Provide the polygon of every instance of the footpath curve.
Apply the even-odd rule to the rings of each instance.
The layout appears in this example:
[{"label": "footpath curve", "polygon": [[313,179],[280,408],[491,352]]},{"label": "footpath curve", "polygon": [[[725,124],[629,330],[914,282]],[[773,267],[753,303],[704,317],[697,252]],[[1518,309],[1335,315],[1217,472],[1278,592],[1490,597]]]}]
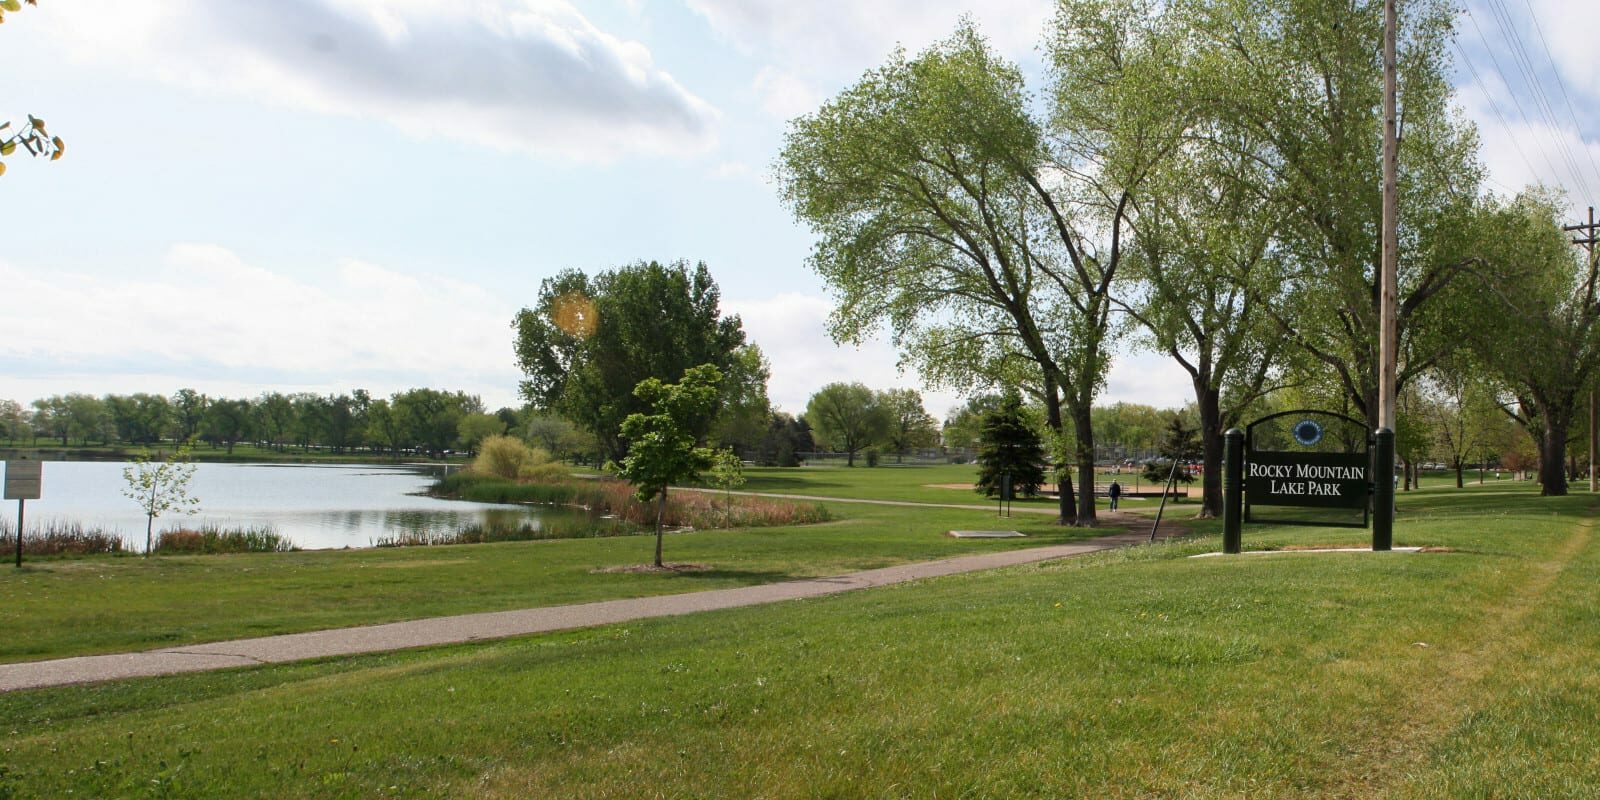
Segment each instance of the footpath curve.
[{"label": "footpath curve", "polygon": [[[842,575],[679,594],[429,618],[391,623],[216,642],[137,652],[87,656],[0,665],[0,692],[224,669],[487,640],[822,596],[921,579],[1059,559],[1147,542],[1149,532],[1135,529],[1074,543],[985,553],[862,571]],[[1161,531],[1165,539],[1182,532],[1175,529]]]}]

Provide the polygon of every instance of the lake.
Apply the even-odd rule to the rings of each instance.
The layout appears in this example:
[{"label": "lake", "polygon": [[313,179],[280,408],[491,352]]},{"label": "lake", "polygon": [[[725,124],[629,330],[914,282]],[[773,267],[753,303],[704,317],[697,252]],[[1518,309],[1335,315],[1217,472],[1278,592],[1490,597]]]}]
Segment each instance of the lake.
[{"label": "lake", "polygon": [[[269,527],[303,549],[368,547],[381,538],[407,534],[444,534],[472,525],[513,527],[584,514],[583,510],[443,500],[420,495],[443,473],[438,466],[198,463],[189,493],[200,500],[199,514],[162,516],[156,520],[156,530],[212,524],[226,528]],[[43,467],[43,498],[26,502],[26,520],[30,531],[52,518],[120,532],[134,550],[143,550],[146,519],[135,502],[124,496],[123,462],[46,462]],[[0,502],[0,515],[14,527],[17,509],[15,500]]]}]

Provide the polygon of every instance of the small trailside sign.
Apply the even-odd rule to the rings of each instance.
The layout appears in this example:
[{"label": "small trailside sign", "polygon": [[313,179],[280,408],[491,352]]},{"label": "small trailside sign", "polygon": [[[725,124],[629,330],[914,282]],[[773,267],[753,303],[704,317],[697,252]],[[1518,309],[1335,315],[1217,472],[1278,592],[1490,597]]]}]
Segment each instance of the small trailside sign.
[{"label": "small trailside sign", "polygon": [[4,499],[9,500],[40,499],[42,486],[42,461],[27,459],[14,459],[5,462]]}]

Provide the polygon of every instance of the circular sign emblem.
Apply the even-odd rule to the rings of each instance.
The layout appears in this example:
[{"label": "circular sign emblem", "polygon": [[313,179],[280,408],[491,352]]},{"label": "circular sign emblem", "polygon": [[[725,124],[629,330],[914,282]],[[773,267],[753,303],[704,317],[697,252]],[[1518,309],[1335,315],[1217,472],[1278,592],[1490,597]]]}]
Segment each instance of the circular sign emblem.
[{"label": "circular sign emblem", "polygon": [[1313,446],[1320,442],[1323,435],[1323,427],[1313,420],[1302,420],[1293,427],[1293,436],[1296,442],[1303,446]]}]

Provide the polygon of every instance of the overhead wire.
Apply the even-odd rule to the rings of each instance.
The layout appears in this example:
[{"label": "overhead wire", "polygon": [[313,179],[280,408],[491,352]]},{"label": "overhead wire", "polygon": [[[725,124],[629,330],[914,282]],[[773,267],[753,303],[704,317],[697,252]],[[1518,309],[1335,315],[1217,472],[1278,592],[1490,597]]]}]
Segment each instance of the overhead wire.
[{"label": "overhead wire", "polygon": [[[1467,56],[1465,47],[1456,41],[1457,49],[1480,84],[1484,86],[1492,108],[1515,144],[1522,138],[1528,138],[1547,168],[1546,177],[1560,185],[1572,181],[1571,189],[1589,192],[1592,186],[1562,138],[1563,128],[1546,96],[1511,17],[1502,0],[1485,0],[1484,4],[1502,34],[1501,40],[1528,91],[1535,114],[1530,114],[1520,98],[1516,85],[1496,54],[1498,49],[1490,41],[1470,6],[1464,10],[1490,60],[1490,64],[1516,109],[1519,121],[1530,127],[1543,126],[1551,131],[1551,143],[1542,142],[1545,137],[1519,137],[1494,102],[1491,91]],[[1517,143],[1517,150],[1536,177],[1541,171],[1532,168],[1532,162]]]},{"label": "overhead wire", "polygon": [[1520,33],[1516,21],[1503,0],[1487,0],[1488,7],[1502,33],[1504,41],[1510,45],[1512,60],[1521,73],[1525,85],[1531,94],[1535,108],[1551,136],[1551,142],[1574,183],[1574,188],[1583,187],[1587,192],[1589,188],[1587,178],[1563,135],[1565,130],[1555,111]]},{"label": "overhead wire", "polygon": [[1583,151],[1596,178],[1600,180],[1600,164],[1596,160],[1591,149],[1582,137],[1582,126],[1578,119],[1570,94],[1565,86],[1560,69],[1554,60],[1553,53],[1543,32],[1530,0],[1523,0],[1549,64],[1575,130],[1578,132],[1580,142],[1583,146]]}]

